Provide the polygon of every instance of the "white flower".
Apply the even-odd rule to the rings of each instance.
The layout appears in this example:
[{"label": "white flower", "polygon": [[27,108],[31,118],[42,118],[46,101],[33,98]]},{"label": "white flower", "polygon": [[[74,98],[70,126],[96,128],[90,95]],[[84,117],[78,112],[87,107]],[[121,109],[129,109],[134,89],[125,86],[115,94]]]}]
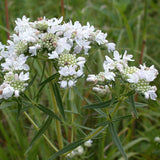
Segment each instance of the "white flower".
[{"label": "white flower", "polygon": [[146,65],[144,64],[139,66],[141,67],[140,68],[141,74],[146,81],[149,82],[153,81],[157,76],[158,74],[158,70],[154,68],[154,65],[153,65],[150,67],[146,67]]},{"label": "white flower", "polygon": [[74,51],[75,53],[79,53],[84,50],[84,54],[88,55],[86,54],[88,54],[88,50],[92,47],[88,45],[90,45],[90,42],[82,39],[76,39],[76,42],[78,44],[74,47]]},{"label": "white flower", "polygon": [[4,88],[3,91],[3,97],[4,99],[8,99],[9,98],[13,95],[14,91],[13,87],[9,86],[8,86]]},{"label": "white flower", "polygon": [[68,87],[71,87],[75,85],[75,81],[71,80],[69,80],[68,83]]},{"label": "white flower", "polygon": [[70,46],[72,45],[67,42],[67,38],[63,37],[65,38],[61,38],[56,42],[57,44],[56,50],[55,50],[58,54],[63,52],[65,50],[71,51],[70,50],[72,46]]},{"label": "white flower", "polygon": [[96,82],[97,81],[97,77],[96,76],[92,74],[91,76],[91,74],[89,75],[88,76],[86,80],[90,82]]},{"label": "white flower", "polygon": [[128,74],[128,78],[127,81],[131,83],[137,83],[138,82],[140,78],[139,79],[139,74],[136,72],[132,74]]},{"label": "white flower", "polygon": [[20,90],[19,92],[19,90],[15,90],[14,95],[15,93],[15,97],[19,97]]},{"label": "white flower", "polygon": [[116,47],[115,43],[107,43],[106,45],[108,49],[108,51],[109,53],[114,51],[115,49],[115,45]]},{"label": "white flower", "polygon": [[91,139],[90,139],[83,144],[87,147],[91,147],[93,142]]},{"label": "white flower", "polygon": [[66,66],[64,67],[60,67],[59,73],[63,76],[67,77],[66,76],[77,74],[76,73],[75,68],[77,67],[75,66],[68,66],[70,67]]},{"label": "white flower", "polygon": [[160,143],[160,137],[156,137],[155,136],[154,141]]},{"label": "white flower", "polygon": [[108,71],[105,71],[104,75],[107,80],[113,80],[114,82],[115,78],[113,77],[117,76],[112,72]]},{"label": "white flower", "polygon": [[106,41],[107,33],[103,34],[105,33],[103,33],[99,30],[97,31],[96,32],[95,40],[100,46],[100,44],[104,44]]},{"label": "white flower", "polygon": [[84,148],[81,146],[79,146],[75,149],[78,155],[82,155],[84,152]]},{"label": "white flower", "polygon": [[54,59],[58,58],[58,53],[56,51],[52,51],[51,55],[49,52],[48,54],[49,58],[48,56],[49,59]]},{"label": "white flower", "polygon": [[37,49],[40,49],[42,47],[38,44],[34,45],[36,46],[30,46],[29,49],[29,53],[32,53],[31,57],[32,56],[36,56],[37,54]]},{"label": "white flower", "polygon": [[123,60],[127,62],[128,61],[135,61],[132,59],[130,59],[134,56],[132,55],[127,55],[127,51],[125,50],[123,57]]},{"label": "white flower", "polygon": [[17,33],[20,32],[24,32],[29,28],[30,28],[29,22],[29,18],[26,18],[26,16],[23,16],[22,19],[18,18],[17,19],[15,22],[16,24],[15,30]]},{"label": "white flower", "polygon": [[71,153],[67,154],[67,157],[69,157],[73,158],[77,153],[73,150]]},{"label": "white flower", "polygon": [[157,96],[155,92],[155,90],[150,90],[144,93],[146,99],[152,98],[150,99],[155,100],[156,100]]},{"label": "white flower", "polygon": [[80,66],[81,69],[84,65],[85,63],[85,58],[83,57],[78,57],[77,60],[77,65]]},{"label": "white flower", "polygon": [[117,50],[115,52],[114,50],[113,56],[114,54],[114,58],[112,58],[116,61],[120,61],[122,56],[122,54],[121,56]]},{"label": "white flower", "polygon": [[29,72],[25,73],[25,75],[22,71],[19,75],[19,80],[21,81],[25,81],[29,80]]},{"label": "white flower", "polygon": [[67,81],[63,81],[65,80],[59,82],[60,84],[61,89],[62,88],[66,88],[67,86]]}]

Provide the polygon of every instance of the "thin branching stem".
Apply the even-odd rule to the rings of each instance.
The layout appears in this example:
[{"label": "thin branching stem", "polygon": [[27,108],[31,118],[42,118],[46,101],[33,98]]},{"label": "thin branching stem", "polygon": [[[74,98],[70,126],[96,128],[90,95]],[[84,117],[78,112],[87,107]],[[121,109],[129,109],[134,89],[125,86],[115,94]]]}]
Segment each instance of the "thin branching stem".
[{"label": "thin branching stem", "polygon": [[[62,134],[61,125],[59,121],[57,120],[55,120],[56,124],[57,140],[58,138],[59,149],[62,149],[64,147]],[[51,92],[52,102],[55,114],[58,115],[59,115],[59,112],[56,100],[53,89],[52,82],[52,80],[49,84],[50,92]],[[53,75],[52,74],[52,65],[50,61],[49,63],[49,76]],[[61,157],[61,160],[63,160],[64,157]]]},{"label": "thin branching stem", "polygon": [[[29,115],[28,113],[24,111],[24,114],[30,122],[32,125],[33,123],[33,125],[37,131],[40,129]],[[58,152],[58,151],[57,147],[53,145],[53,144],[48,138],[45,134],[42,134],[42,135],[49,145],[57,152]]]}]

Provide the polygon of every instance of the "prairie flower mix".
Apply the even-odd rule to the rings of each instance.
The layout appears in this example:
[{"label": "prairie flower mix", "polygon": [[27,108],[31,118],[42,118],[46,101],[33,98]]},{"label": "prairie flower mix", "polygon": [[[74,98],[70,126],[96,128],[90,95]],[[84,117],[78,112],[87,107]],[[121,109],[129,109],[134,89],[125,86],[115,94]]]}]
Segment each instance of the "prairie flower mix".
[{"label": "prairie flower mix", "polygon": [[[38,131],[38,134],[33,139],[32,143],[42,134],[48,143],[56,152],[49,160],[54,159],[59,156],[63,158],[73,158],[85,157],[87,153],[92,148],[93,142],[93,137],[96,136],[108,127],[110,131],[113,140],[120,152],[124,157],[127,160],[127,157],[114,127],[113,121],[114,122],[123,118],[124,117],[113,119],[115,114],[122,102],[130,103],[134,114],[138,117],[133,97],[135,93],[142,94],[147,99],[156,100],[157,96],[156,91],[157,90],[156,86],[152,85],[158,74],[158,70],[153,65],[148,67],[145,63],[138,66],[131,65],[134,60],[133,55],[127,53],[127,51],[120,53],[116,47],[115,43],[107,41],[107,33],[104,33],[88,23],[85,25],[81,25],[79,21],[73,23],[72,21],[64,22],[62,17],[58,19],[54,18],[48,19],[44,17],[33,22],[28,18],[23,15],[22,19],[19,18],[15,21],[16,25],[14,29],[14,33],[10,36],[10,40],[7,41],[7,45],[3,45],[0,41],[1,82],[0,87],[0,99],[6,103],[10,101],[15,100],[19,108],[18,113],[20,113],[21,105],[27,105],[26,109],[30,107],[27,106],[33,106],[38,108],[48,116],[42,128],[37,129],[38,128],[25,110],[23,112],[29,120],[35,127]],[[75,104],[69,101],[74,99],[73,89],[78,89],[74,86],[78,86],[78,81],[81,81],[82,77],[86,79],[87,83],[97,95],[100,102],[95,104],[86,100],[86,97],[81,96],[77,90],[77,94],[90,105],[83,106],[83,109],[94,109],[100,115],[96,117],[104,118],[106,120],[99,124],[97,129],[92,129],[87,127],[83,127],[77,132],[81,132],[86,136],[84,139],[73,142],[77,138],[74,138],[76,132],[73,130],[77,127],[74,114],[79,114],[78,111],[73,109]],[[85,70],[88,58],[91,54],[91,49],[96,46],[98,48],[104,48],[105,52],[105,58],[103,62],[103,69],[98,74],[90,73],[86,75]],[[40,62],[44,62],[43,75],[40,81],[45,78],[43,82],[38,85],[43,85],[33,99],[33,100],[25,95],[25,90],[30,87],[30,86],[35,79],[29,75],[33,67],[29,60],[33,60],[34,59],[39,66],[43,67]],[[45,84],[49,83],[50,94],[50,100],[53,106],[54,110],[39,104],[38,96],[42,90]],[[53,117],[56,121],[55,126],[57,141],[55,147],[44,134],[44,132],[51,123]],[[118,81],[120,87],[123,93],[121,93],[116,95],[115,85]],[[71,114],[71,126],[67,121],[65,114]],[[82,129],[88,129],[92,131],[88,136]],[[67,98],[67,111],[63,107],[63,103]],[[64,94],[62,99],[61,96],[59,88],[63,89]],[[71,134],[68,141],[64,140],[69,134]],[[159,143],[159,137],[155,137],[155,141]],[[69,144],[64,149],[64,143]],[[110,109],[102,110],[106,107],[110,107]],[[65,135],[66,129],[68,133]],[[65,130],[63,133],[61,129]]]}]

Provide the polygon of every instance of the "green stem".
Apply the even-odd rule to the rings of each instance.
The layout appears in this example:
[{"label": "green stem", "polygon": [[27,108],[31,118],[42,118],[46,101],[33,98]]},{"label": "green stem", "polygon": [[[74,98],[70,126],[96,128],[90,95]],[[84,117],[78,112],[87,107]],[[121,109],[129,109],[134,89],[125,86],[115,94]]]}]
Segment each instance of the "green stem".
[{"label": "green stem", "polygon": [[[56,124],[56,129],[58,141],[59,147],[59,149],[62,149],[64,147],[63,142],[61,129],[61,125],[59,121],[57,120],[55,120]],[[52,83],[51,81],[49,84],[49,86],[50,90],[52,99],[52,102],[55,114],[58,115],[59,115],[59,111],[57,105],[57,104],[53,90]],[[53,75],[52,74],[52,65],[50,61],[49,63],[49,76]]]},{"label": "green stem", "polygon": [[71,125],[72,123],[71,130],[71,142],[73,142],[74,138],[74,125],[73,125],[75,117],[74,118],[74,113],[73,106],[74,108],[73,104],[74,96],[72,88],[68,91],[70,91],[69,103],[71,108],[72,113],[71,118]]},{"label": "green stem", "polygon": [[[38,132],[39,128],[36,124],[28,114],[28,113],[24,111],[24,113],[27,118],[31,123],[32,125],[33,123],[33,125],[36,129]],[[44,138],[53,149],[57,152],[58,152],[58,150],[52,143],[45,134],[42,134],[42,135]]]},{"label": "green stem", "polygon": [[116,106],[111,115],[112,118],[118,109],[121,103],[121,101],[119,101]]},{"label": "green stem", "polygon": [[[100,126],[102,127],[97,128],[93,133],[87,136],[84,140],[85,141],[86,141],[92,138],[98,133],[106,127],[104,126]],[[64,156],[65,156],[73,151],[70,151],[64,154]]]}]

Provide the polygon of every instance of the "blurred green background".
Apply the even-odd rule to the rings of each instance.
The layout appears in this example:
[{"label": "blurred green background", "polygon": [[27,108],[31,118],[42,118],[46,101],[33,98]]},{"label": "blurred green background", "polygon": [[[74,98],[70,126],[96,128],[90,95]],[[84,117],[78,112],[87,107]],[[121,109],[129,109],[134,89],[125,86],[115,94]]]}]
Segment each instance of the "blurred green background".
[{"label": "blurred green background", "polygon": [[[140,60],[141,52],[144,44],[144,53],[143,62],[150,66],[150,65],[154,64],[157,69],[160,70],[160,1],[158,0],[77,0],[64,0],[64,21],[79,21],[84,25],[88,22],[96,27],[96,28],[108,33],[108,40],[116,43],[118,50],[122,53],[127,49],[129,54],[133,54],[136,61],[134,62],[137,66]],[[139,115],[139,119],[127,121],[127,120],[117,123],[117,128],[118,134],[123,128],[124,130],[120,137],[126,151],[131,160],[160,160],[160,144],[154,142],[154,138],[160,135],[160,106],[159,99],[160,91],[159,89],[160,85],[159,76],[155,82],[158,89],[158,97],[157,101],[147,101],[149,105],[142,108],[137,108]],[[35,144],[29,154],[25,155],[24,154],[35,131],[22,115],[17,121],[15,107],[11,108],[6,108],[0,111],[0,160],[45,160],[52,154],[53,154],[51,149],[42,138]],[[58,0],[8,0],[9,20],[10,28],[9,32],[13,33],[16,18],[20,18],[25,15],[34,21],[39,17],[48,17],[46,18],[61,17],[61,2]],[[94,140],[94,144],[90,151],[90,158],[85,158],[92,160],[107,160],[122,159],[115,146],[111,145],[107,150],[103,151],[104,148],[112,142],[109,133],[99,135],[101,136]],[[6,45],[7,37],[5,6],[5,0],[0,0],[0,41]],[[96,118],[91,117],[95,114],[91,111],[80,111],[83,100],[78,100],[74,102],[78,107],[79,112],[81,112],[81,121],[85,126],[85,121],[89,119],[88,127],[93,127],[94,121],[97,122]],[[93,74],[95,69],[98,73],[102,67],[103,57],[105,52],[102,53],[103,56],[99,55],[102,51],[92,50],[97,54],[89,58],[89,61],[97,62],[97,55],[98,55],[98,63],[91,70]],[[41,124],[44,118],[39,111],[32,109],[30,114],[39,126]],[[85,92],[80,87],[79,89],[81,93],[90,94],[86,85]],[[54,142],[54,133],[48,131],[48,134]],[[125,110],[122,105],[122,110],[116,114],[120,115],[124,114]],[[137,101],[146,102],[144,99],[139,96]],[[90,97],[94,100],[94,95]],[[54,126],[50,129],[54,130]]]}]

